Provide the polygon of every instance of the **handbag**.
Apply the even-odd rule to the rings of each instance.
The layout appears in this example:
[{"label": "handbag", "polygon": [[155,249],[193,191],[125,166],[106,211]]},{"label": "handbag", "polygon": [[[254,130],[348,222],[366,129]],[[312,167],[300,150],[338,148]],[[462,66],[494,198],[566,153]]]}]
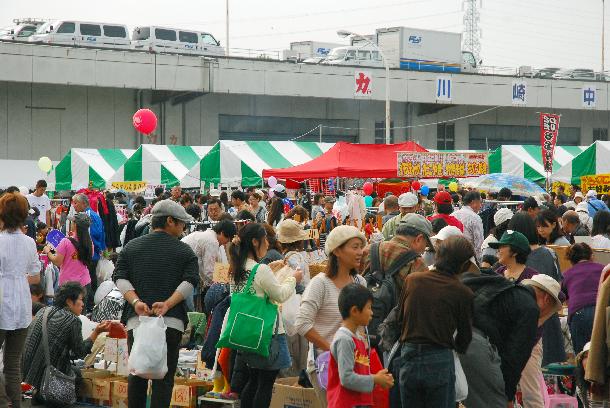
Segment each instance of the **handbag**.
[{"label": "handbag", "polygon": [[259,263],[252,269],[245,287],[242,291],[231,295],[231,306],[229,310],[226,327],[222,332],[215,348],[229,348],[241,351],[259,354],[268,358],[273,332],[273,326],[278,315],[278,306],[272,303],[267,294],[262,298],[256,295],[252,287],[252,283],[258,269]]},{"label": "handbag", "polygon": [[69,405],[76,403],[76,386],[75,382],[76,376],[63,373],[51,365],[50,358],[48,338],[48,329],[47,325],[49,312],[51,308],[47,307],[43,315],[42,330],[42,341],[44,349],[46,364],[40,389],[40,394],[46,403]]},{"label": "handbag", "polygon": [[247,352],[242,352],[241,355],[243,361],[252,368],[266,370],[278,370],[285,367],[279,367],[281,350],[280,336],[285,336],[284,334],[280,335],[278,334],[279,320],[279,316],[278,316],[275,327],[274,335],[272,337],[269,347],[269,353],[267,358],[259,354]]}]

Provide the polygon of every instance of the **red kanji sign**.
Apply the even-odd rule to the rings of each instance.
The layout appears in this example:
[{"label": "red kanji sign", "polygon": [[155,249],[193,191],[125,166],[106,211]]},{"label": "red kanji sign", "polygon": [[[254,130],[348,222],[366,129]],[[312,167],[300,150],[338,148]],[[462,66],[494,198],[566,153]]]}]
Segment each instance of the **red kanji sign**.
[{"label": "red kanji sign", "polygon": [[355,92],[355,96],[370,96],[372,93],[372,77],[370,72],[364,71],[356,71],[354,76],[355,82],[355,87],[354,85]]},{"label": "red kanji sign", "polygon": [[555,114],[544,113],[540,113],[540,126],[541,144],[543,164],[545,172],[552,172],[553,168],[553,164],[554,150],[557,142],[557,138],[559,130],[560,116]]}]

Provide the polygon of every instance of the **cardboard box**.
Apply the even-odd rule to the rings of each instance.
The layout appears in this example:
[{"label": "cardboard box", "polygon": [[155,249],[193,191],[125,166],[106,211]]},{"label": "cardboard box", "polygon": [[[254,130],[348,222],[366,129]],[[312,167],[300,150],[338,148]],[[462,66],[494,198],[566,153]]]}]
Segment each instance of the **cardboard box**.
[{"label": "cardboard box", "polygon": [[79,381],[77,390],[78,394],[77,395],[80,400],[89,399],[93,399],[94,391],[94,380],[97,379],[107,378],[112,376],[111,371],[89,368],[81,370],[82,379]]},{"label": "cardboard box", "polygon": [[199,396],[203,395],[208,391],[212,389],[213,384],[207,381],[203,381],[195,379],[176,378],[175,381],[170,404],[171,407],[180,407],[197,408],[197,400]]},{"label": "cardboard box", "polygon": [[112,407],[115,408],[128,408],[128,382],[126,378],[121,380],[112,381],[112,395],[111,393]]},{"label": "cardboard box", "polygon": [[228,264],[219,263],[217,262],[214,269],[213,276],[213,282],[216,283],[229,283],[229,271],[230,265]]},{"label": "cardboard box", "polygon": [[269,408],[323,408],[325,404],[320,403],[314,389],[303,388],[298,385],[298,377],[278,378],[274,385],[272,399]]},{"label": "cardboard box", "polygon": [[105,343],[104,354],[104,360],[110,362],[116,363],[116,371],[113,373],[120,376],[126,376],[129,374],[128,367],[128,352],[127,339],[121,338],[107,338]]}]

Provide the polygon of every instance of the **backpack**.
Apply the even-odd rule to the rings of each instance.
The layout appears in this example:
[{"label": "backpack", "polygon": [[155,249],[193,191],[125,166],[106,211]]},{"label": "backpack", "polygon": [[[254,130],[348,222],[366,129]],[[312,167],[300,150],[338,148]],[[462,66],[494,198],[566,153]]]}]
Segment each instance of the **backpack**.
[{"label": "backpack", "polygon": [[395,285],[394,277],[405,265],[414,260],[420,255],[414,251],[410,250],[399,256],[389,267],[387,271],[383,270],[380,259],[380,243],[373,243],[370,249],[370,265],[369,270],[364,277],[366,281],[368,289],[371,290],[373,297],[372,307],[373,313],[373,317],[368,326],[368,330],[372,347],[375,347],[381,343],[381,337],[379,331],[379,327],[397,304],[397,295]]}]

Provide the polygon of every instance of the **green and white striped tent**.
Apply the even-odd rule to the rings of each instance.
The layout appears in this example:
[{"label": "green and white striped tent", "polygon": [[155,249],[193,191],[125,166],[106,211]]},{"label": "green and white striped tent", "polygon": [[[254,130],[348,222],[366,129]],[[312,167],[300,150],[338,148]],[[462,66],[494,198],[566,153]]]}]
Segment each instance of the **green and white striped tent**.
[{"label": "green and white striped tent", "polygon": [[[535,182],[541,182],[546,180],[546,174],[544,170],[540,145],[503,145],[489,155],[489,173],[504,173],[525,178]],[[553,171],[557,171],[586,149],[588,146],[556,146],[554,156]]]},{"label": "green and white striped tent", "polygon": [[214,184],[253,186],[262,185],[262,169],[286,168],[305,163],[321,155],[330,149],[334,144],[330,143],[279,141],[229,141],[223,140],[218,142],[202,160],[189,173],[189,177],[199,179],[207,184]]},{"label": "green and white striped tent", "polygon": [[125,162],[131,157],[135,150],[131,149],[92,149],[72,148],[56,166],[49,176],[48,181],[50,191],[76,190],[89,187],[90,185],[95,188],[105,188],[108,181]]},{"label": "green and white striped tent", "polygon": [[596,141],[562,167],[552,174],[552,180],[567,183],[580,185],[581,181],[579,177],[588,175],[605,174],[610,173],[610,142],[606,141]]},{"label": "green and white striped tent", "polygon": [[164,184],[168,187],[179,185],[186,188],[199,186],[199,179],[186,176],[188,172],[210,151],[211,146],[183,146],[142,144],[135,152],[112,177],[110,181],[144,181],[149,184],[158,185]]}]

